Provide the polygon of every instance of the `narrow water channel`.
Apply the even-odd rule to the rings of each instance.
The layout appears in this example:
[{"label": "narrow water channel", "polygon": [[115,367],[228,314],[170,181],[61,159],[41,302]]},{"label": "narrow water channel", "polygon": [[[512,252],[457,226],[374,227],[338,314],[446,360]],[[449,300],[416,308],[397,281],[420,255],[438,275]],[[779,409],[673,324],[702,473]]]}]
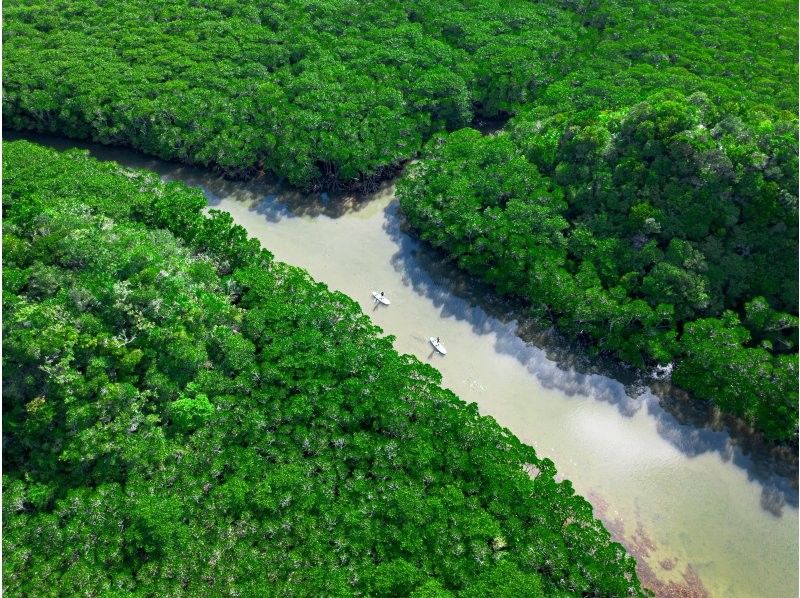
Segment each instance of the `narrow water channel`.
[{"label": "narrow water channel", "polygon": [[[589,499],[612,533],[636,556],[643,581],[660,595],[797,597],[798,593],[798,519],[796,479],[771,475],[740,450],[725,432],[680,425],[649,391],[635,398],[627,395],[623,384],[605,376],[579,373],[569,366],[551,361],[543,350],[521,339],[516,321],[494,315],[463,292],[453,278],[441,275],[435,254],[403,232],[390,184],[374,195],[350,201],[333,200],[324,195],[304,196],[263,181],[244,183],[226,181],[206,171],[153,160],[138,153],[50,138],[27,136],[32,140],[62,149],[76,146],[90,149],[96,157],[156,171],[167,180],[180,180],[203,189],[211,208],[227,211],[280,260],[305,268],[316,279],[352,297],[384,332],[396,336],[395,348],[430,363],[442,372],[444,385],[488,415],[555,462],[562,476],[573,481],[576,491]],[[433,352],[428,337],[439,336],[449,351],[446,357]],[[370,291],[383,290],[391,300],[391,307],[375,305]]]}]

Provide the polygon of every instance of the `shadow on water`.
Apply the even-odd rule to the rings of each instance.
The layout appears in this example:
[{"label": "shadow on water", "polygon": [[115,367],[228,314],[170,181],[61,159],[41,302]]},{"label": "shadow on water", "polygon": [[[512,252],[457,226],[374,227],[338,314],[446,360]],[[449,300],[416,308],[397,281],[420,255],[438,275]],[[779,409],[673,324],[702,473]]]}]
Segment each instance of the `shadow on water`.
[{"label": "shadow on water", "polygon": [[779,517],[784,505],[798,506],[798,463],[794,447],[776,447],[764,442],[740,420],[720,415],[718,411],[704,402],[691,400],[686,394],[653,375],[644,374],[611,359],[590,356],[586,348],[559,335],[553,328],[543,328],[528,316],[524,302],[499,297],[485,284],[468,277],[441,253],[410,235],[398,209],[398,201],[392,201],[385,209],[384,231],[399,248],[391,260],[392,266],[401,276],[404,283],[431,301],[440,311],[441,317],[467,322],[477,335],[495,334],[495,351],[514,357],[547,388],[556,389],[570,397],[588,397],[613,404],[622,416],[631,417],[643,408],[655,420],[659,435],[689,458],[712,452],[745,471],[750,481],[757,482],[761,488],[761,507]]},{"label": "shadow on water", "polygon": [[[631,417],[643,408],[656,420],[659,434],[689,458],[712,452],[747,472],[748,478],[762,487],[761,506],[778,517],[784,504],[798,507],[798,461],[795,447],[773,447],[763,442],[741,421],[721,415],[704,403],[692,400],[665,382],[646,376],[613,360],[590,356],[585,348],[564,338],[553,329],[537,325],[522,302],[498,297],[487,285],[469,278],[440,253],[406,233],[396,200],[385,208],[384,231],[399,248],[392,258],[392,265],[408,286],[431,301],[440,311],[441,317],[452,317],[470,324],[476,335],[496,335],[495,350],[516,359],[547,388],[557,389],[569,397],[590,397],[613,404],[622,416]],[[164,161],[146,156],[137,151],[39,134],[3,130],[5,139],[25,139],[60,150],[79,148],[104,161],[114,161],[131,168],[143,168],[158,174],[165,180],[178,180],[201,189],[212,208],[224,197],[242,202],[268,221],[278,222],[286,218],[324,216],[335,218],[363,209],[374,199],[391,191],[392,183],[387,181],[374,193],[361,195],[317,193],[309,195],[289,188],[264,174],[247,181],[233,181],[203,169]],[[432,361],[438,354],[434,349],[427,360]]]},{"label": "shadow on water", "polygon": [[[374,193],[360,195],[344,192],[324,192],[307,194],[294,190],[279,182],[271,181],[264,175],[249,182],[237,184],[248,187],[252,204],[250,209],[263,216],[270,222],[278,222],[284,218],[325,216],[334,219],[362,210],[375,198],[391,191],[392,181],[382,182]],[[234,193],[227,196],[237,199]]]}]

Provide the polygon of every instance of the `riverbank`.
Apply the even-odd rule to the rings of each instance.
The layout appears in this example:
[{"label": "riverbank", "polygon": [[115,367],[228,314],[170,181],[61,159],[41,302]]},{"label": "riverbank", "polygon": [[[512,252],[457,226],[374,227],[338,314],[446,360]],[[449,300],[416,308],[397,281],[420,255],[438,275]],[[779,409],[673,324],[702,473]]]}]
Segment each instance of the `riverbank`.
[{"label": "riverbank", "polygon": [[[550,360],[544,350],[521,339],[518,321],[495,318],[491,311],[460,294],[460,286],[441,274],[441,262],[420,243],[400,231],[397,208],[389,187],[336,218],[324,214],[324,209],[293,213],[277,197],[254,190],[236,198],[216,197],[211,207],[224,210],[285,261],[303,266],[318,279],[358,300],[363,310],[386,332],[396,336],[395,348],[428,361],[442,372],[445,385],[553,460],[579,492],[587,496],[610,529],[640,560],[639,574],[659,581],[650,585],[698,595],[699,586],[713,596],[751,596],[766,582],[775,596],[785,595],[785,580],[795,574],[789,555],[796,555],[796,492],[792,481],[761,472],[726,433],[686,427],[664,410],[651,392],[632,397],[621,382]],[[765,571],[783,561],[768,577],[758,574],[758,584],[741,569],[755,557],[750,545],[754,542],[762,547]],[[764,498],[776,490],[786,498],[779,517],[761,508]],[[426,337],[440,335],[449,350],[446,358],[431,352]],[[376,307],[369,293],[372,288],[384,290],[392,300],[391,308]],[[770,547],[777,537],[785,545],[779,552]]]},{"label": "riverbank", "polygon": [[[202,188],[212,208],[225,210],[281,260],[306,268],[316,279],[353,297],[384,331],[395,336],[395,348],[433,364],[442,374],[446,386],[536,448],[539,454],[554,459],[564,477],[572,480],[577,491],[588,497],[611,530],[640,556],[640,576],[646,565],[666,587],[698,588],[694,575],[711,596],[797,595],[796,481],[769,474],[723,430],[699,429],[683,423],[664,410],[653,392],[633,397],[626,383],[582,369],[579,360],[552,361],[549,352],[526,341],[529,332],[502,303],[480,300],[480,289],[454,273],[451,279],[438,256],[403,231],[390,184],[371,196],[344,202],[323,195],[303,196],[264,179],[237,184],[201,170],[158,161],[136,153],[94,146],[90,149],[98,157],[150,169],[169,180],[179,180]],[[773,495],[775,488],[786,497],[778,516],[762,507],[763,497]],[[441,336],[450,351],[446,359],[430,353],[427,336]],[[385,290],[392,300],[391,308],[376,307],[369,293],[374,288]]]}]

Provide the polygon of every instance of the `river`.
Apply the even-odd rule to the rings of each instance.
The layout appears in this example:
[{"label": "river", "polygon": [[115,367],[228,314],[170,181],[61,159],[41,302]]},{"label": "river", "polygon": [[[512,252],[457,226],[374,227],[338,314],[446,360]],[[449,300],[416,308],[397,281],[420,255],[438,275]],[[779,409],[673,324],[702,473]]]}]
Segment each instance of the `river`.
[{"label": "river", "polygon": [[[332,200],[326,194],[305,196],[267,181],[231,182],[203,170],[164,162],[130,151],[26,134],[26,138],[58,148],[87,147],[96,157],[158,172],[165,180],[180,180],[203,189],[211,208],[227,211],[280,260],[305,268],[316,279],[352,297],[383,331],[396,337],[395,348],[432,364],[442,373],[444,385],[497,421],[556,464],[561,476],[573,481],[576,491],[588,498],[611,532],[636,556],[642,581],[660,595],[797,597],[798,593],[798,520],[796,476],[780,477],[745,453],[726,431],[683,425],[660,406],[658,399],[648,390],[632,398],[623,384],[603,375],[582,373],[568,363],[551,361],[546,351],[522,339],[518,322],[476,299],[459,276],[450,276],[437,254],[404,232],[390,183],[368,197]],[[449,351],[445,357],[433,352],[428,337],[439,336]],[[383,290],[393,303],[388,307],[374,304],[370,291]]]}]

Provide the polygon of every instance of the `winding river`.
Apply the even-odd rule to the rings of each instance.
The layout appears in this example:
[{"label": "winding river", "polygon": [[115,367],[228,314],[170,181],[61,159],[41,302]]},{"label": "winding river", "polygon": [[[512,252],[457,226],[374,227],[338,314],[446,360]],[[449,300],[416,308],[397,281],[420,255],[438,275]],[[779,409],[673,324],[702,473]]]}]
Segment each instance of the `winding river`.
[{"label": "winding river", "polygon": [[[227,211],[279,259],[307,269],[314,278],[354,298],[384,332],[396,336],[395,349],[431,363],[442,372],[444,385],[494,418],[557,465],[560,475],[573,481],[576,491],[588,498],[613,534],[636,556],[643,582],[661,595],[797,597],[798,593],[798,518],[796,477],[780,477],[745,453],[726,431],[683,425],[660,406],[658,399],[648,390],[632,398],[622,383],[603,375],[582,373],[560,359],[560,364],[548,358],[546,351],[524,340],[518,321],[476,298],[462,278],[450,275],[439,256],[404,232],[391,184],[370,196],[334,200],[325,195],[303,196],[262,179],[246,183],[226,181],[209,172],[155,160],[134,152],[27,134],[26,138],[58,148],[83,147],[99,158],[156,171],[166,180],[180,180],[203,189],[211,208]],[[449,351],[446,357],[433,352],[427,338],[439,335]],[[375,305],[370,293],[375,289],[386,292],[392,306]]]}]

